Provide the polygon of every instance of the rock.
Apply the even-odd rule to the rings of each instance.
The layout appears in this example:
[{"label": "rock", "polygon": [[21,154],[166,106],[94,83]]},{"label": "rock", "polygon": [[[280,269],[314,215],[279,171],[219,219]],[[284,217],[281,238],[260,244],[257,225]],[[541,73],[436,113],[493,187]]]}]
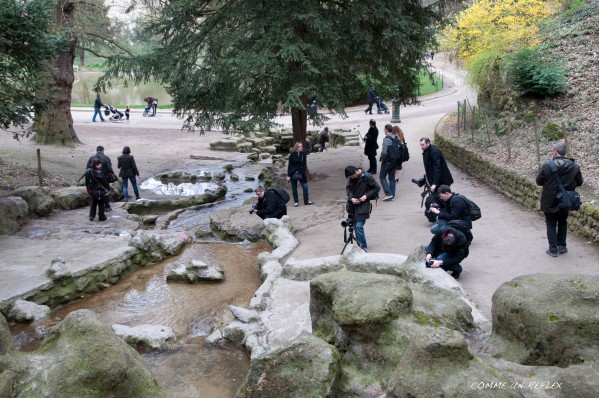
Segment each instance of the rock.
[{"label": "rock", "polygon": [[[14,353],[7,362],[2,358],[2,375],[0,385],[0,392],[6,393],[8,387],[10,394],[0,394],[4,396],[25,397],[60,397],[69,398],[98,396],[107,397],[164,397],[164,393],[158,383],[137,352],[116,335],[89,310],[79,310],[69,313],[62,322],[53,328],[37,351],[29,353]],[[0,352],[7,352],[4,343],[0,345]],[[26,363],[26,371],[18,368],[22,363]]]},{"label": "rock", "polygon": [[273,155],[277,153],[277,148],[273,145],[271,146],[260,146],[258,147],[261,153],[267,153],[271,155]]},{"label": "rock", "polygon": [[250,370],[244,383],[240,388],[236,397],[323,397],[335,396],[334,389],[337,379],[340,356],[337,350],[332,346],[315,337],[308,333],[304,333],[289,344],[289,346],[252,361]]},{"label": "rock", "polygon": [[240,178],[239,175],[232,173],[231,172],[230,179],[232,181],[239,181]]},{"label": "rock", "polygon": [[82,207],[89,205],[90,198],[85,186],[72,186],[74,187],[59,188],[52,192],[52,196],[58,207],[63,210],[70,210]]},{"label": "rock", "polygon": [[189,241],[189,237],[184,234],[169,234],[143,230],[139,231],[136,231],[134,236],[129,240],[129,246],[136,248],[147,254],[149,260],[160,261],[166,257],[178,254],[184,244]]},{"label": "rock", "polygon": [[28,204],[23,198],[15,196],[10,196],[12,197],[0,198],[0,235],[7,235],[16,232],[19,228],[27,223],[28,219]]},{"label": "rock", "polygon": [[253,145],[251,142],[241,142],[236,145],[236,151],[242,153],[250,153],[252,149]]},{"label": "rock", "polygon": [[148,347],[154,349],[161,349],[166,347],[168,342],[175,340],[176,336],[170,327],[159,325],[150,325],[146,324],[130,327],[125,325],[113,324],[112,329],[116,335],[123,339],[128,344],[135,348],[142,347]]},{"label": "rock", "polygon": [[597,309],[599,305],[599,277],[582,275],[534,274],[521,276],[501,285],[493,296],[493,335],[488,344],[487,351],[521,364],[544,366],[553,365],[564,367],[574,364],[599,361],[599,313]]},{"label": "rock", "polygon": [[255,311],[250,310],[243,308],[230,305],[229,304],[229,309],[235,318],[241,321],[241,322],[248,323],[260,320],[260,315]]},{"label": "rock", "polygon": [[267,152],[260,152],[259,155],[259,159],[262,160],[270,159],[271,158],[271,154]]},{"label": "rock", "polygon": [[52,260],[50,267],[46,271],[46,275],[54,281],[58,281],[65,278],[72,276],[71,272],[66,266],[64,259],[60,258],[56,258]]},{"label": "rock", "polygon": [[254,152],[255,153],[250,153],[247,157],[247,159],[253,161],[257,161],[259,158],[259,154]]},{"label": "rock", "polygon": [[213,141],[209,143],[210,148],[211,150],[230,151],[232,152],[236,150],[237,145],[243,142],[244,138],[236,136],[230,136]]},{"label": "rock", "polygon": [[180,281],[190,283],[197,283],[207,281],[222,281],[224,278],[224,273],[220,266],[216,265],[210,265],[198,260],[193,260],[186,264],[178,264],[169,270],[167,277],[167,282],[178,282]]},{"label": "rock", "polygon": [[[260,240],[264,225],[264,221],[254,214],[249,218],[247,213],[250,206],[250,202],[246,201],[241,207],[214,211],[209,213],[211,227],[222,239],[242,241],[242,240],[255,241]],[[251,203],[255,203],[255,199],[251,199]]]},{"label": "rock", "polygon": [[36,186],[23,186],[25,187],[20,187],[14,190],[14,195],[22,198],[27,202],[30,215],[38,216],[42,217],[50,215],[56,209],[56,203],[48,189]]},{"label": "rock", "polygon": [[35,321],[43,318],[47,316],[51,311],[50,307],[43,305],[39,305],[33,302],[28,301],[19,299],[13,302],[10,310],[8,314],[9,319],[18,323],[26,323]]}]

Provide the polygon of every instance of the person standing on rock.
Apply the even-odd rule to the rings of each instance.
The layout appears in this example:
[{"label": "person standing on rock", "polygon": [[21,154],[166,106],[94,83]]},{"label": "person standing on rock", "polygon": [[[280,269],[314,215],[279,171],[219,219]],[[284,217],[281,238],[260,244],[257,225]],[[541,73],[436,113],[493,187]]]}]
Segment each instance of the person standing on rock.
[{"label": "person standing on rock", "polygon": [[94,159],[91,163],[91,167],[86,170],[85,177],[88,193],[92,200],[89,212],[89,220],[94,221],[96,214],[96,208],[98,213],[99,221],[106,221],[104,203],[107,199],[110,192],[110,188],[108,183],[105,178],[105,175],[102,169],[103,165],[100,159]]},{"label": "person standing on rock", "polygon": [[430,186],[433,193],[436,193],[436,188],[441,185],[451,186],[454,182],[452,176],[445,159],[440,149],[431,143],[429,138],[425,137],[420,139],[420,146],[423,152],[423,160],[425,172],[425,176]]},{"label": "person standing on rock", "polygon": [[379,132],[374,119],[371,119],[369,123],[369,129],[365,136],[363,140],[365,144],[364,149],[364,154],[368,157],[369,161],[369,167],[367,172],[371,174],[377,174],[377,161],[376,157],[377,153],[377,149],[379,148],[377,141]]},{"label": "person standing on rock", "polygon": [[578,186],[583,185],[583,178],[578,164],[572,159],[566,158],[566,146],[564,142],[560,141],[553,146],[552,153],[552,159],[546,162],[542,167],[536,178],[536,184],[543,187],[541,195],[540,210],[544,212],[549,246],[545,253],[551,256],[555,257],[568,251],[566,243],[567,233],[567,219],[570,212],[566,209],[560,209],[558,200],[555,195],[559,192],[559,184],[552,169],[553,164],[557,169],[557,176],[566,191],[573,191]]},{"label": "person standing on rock", "polygon": [[[104,174],[104,179],[109,183],[114,181],[114,171],[112,167],[111,159],[106,155],[104,153],[104,147],[100,145],[96,147],[97,153],[89,158],[87,163],[86,168],[91,168],[93,161],[97,159],[101,161],[102,165],[102,170]],[[108,212],[112,210],[109,201],[108,195],[103,202],[104,204],[104,211]]]},{"label": "person standing on rock", "polygon": [[120,170],[119,175],[122,179],[123,183],[122,192],[125,203],[128,201],[128,181],[130,181],[137,201],[140,199],[139,191],[137,186],[136,177],[139,177],[139,173],[133,156],[130,155],[131,151],[129,146],[125,146],[122,151],[122,155],[118,157],[118,164],[117,166]]},{"label": "person standing on rock", "polygon": [[309,200],[309,196],[307,180],[307,157],[305,152],[303,151],[304,147],[301,142],[296,142],[292,151],[289,157],[287,175],[287,181],[291,182],[292,192],[295,207],[299,206],[299,200],[297,187],[297,183],[300,182],[303,192],[303,197],[304,205],[313,205],[314,203]]},{"label": "person standing on rock", "polygon": [[366,221],[370,216],[371,207],[370,200],[377,199],[380,188],[373,176],[368,173],[363,173],[362,169],[354,166],[347,166],[344,171],[347,182],[346,186],[347,202],[346,208],[348,214],[348,218],[352,219],[354,226],[356,236],[356,240],[361,249],[366,252],[368,251],[364,227]]}]

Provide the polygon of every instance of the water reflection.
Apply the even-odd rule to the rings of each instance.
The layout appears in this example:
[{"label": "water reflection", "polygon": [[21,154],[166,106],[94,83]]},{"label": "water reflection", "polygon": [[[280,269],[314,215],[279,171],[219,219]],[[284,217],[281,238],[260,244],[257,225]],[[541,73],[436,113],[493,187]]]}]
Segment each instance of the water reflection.
[{"label": "water reflection", "polygon": [[[130,84],[125,88],[123,80],[111,80],[112,86],[107,92],[101,94],[103,103],[107,103],[115,106],[120,105],[144,105],[143,98],[150,96],[158,98],[160,104],[170,104],[172,98],[167,93],[165,88],[158,83],[154,82],[150,82],[134,86]],[[76,72],[73,87],[71,100],[73,104],[82,104],[91,106],[94,102],[96,94],[93,90],[94,85],[102,74],[101,72]]]},{"label": "water reflection", "polygon": [[160,179],[153,177],[142,182],[140,189],[147,190],[159,195],[170,196],[191,196],[204,194],[206,190],[211,190],[215,191],[219,189],[219,184],[213,182],[185,181]]}]

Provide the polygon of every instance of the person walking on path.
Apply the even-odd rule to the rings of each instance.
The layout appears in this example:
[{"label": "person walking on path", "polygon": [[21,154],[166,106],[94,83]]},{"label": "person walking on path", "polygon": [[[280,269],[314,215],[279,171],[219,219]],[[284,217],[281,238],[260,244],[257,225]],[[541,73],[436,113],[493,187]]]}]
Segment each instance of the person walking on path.
[{"label": "person walking on path", "polygon": [[371,82],[368,86],[367,91],[367,98],[368,106],[364,113],[372,115],[372,108],[375,101],[376,96],[377,96],[375,91],[374,86]]},{"label": "person walking on path", "polygon": [[109,185],[102,170],[103,166],[102,162],[98,159],[94,159],[91,164],[91,167],[86,170],[86,184],[88,192],[92,200],[89,212],[89,220],[94,221],[96,214],[96,208],[98,213],[99,221],[106,221],[104,202],[108,197],[110,190]]},{"label": "person walking on path", "polygon": [[326,143],[329,142],[330,138],[329,133],[329,128],[325,127],[321,133],[319,134],[318,141],[319,147],[320,145],[319,151],[322,152],[326,151]]},{"label": "person walking on path", "polygon": [[101,109],[104,105],[101,100],[100,95],[98,92],[94,103],[94,114],[92,120],[92,122],[96,122],[96,116],[98,116],[99,115],[101,122],[105,122]]},{"label": "person walking on path", "polygon": [[287,181],[291,182],[292,192],[295,207],[298,207],[299,202],[297,186],[298,180],[302,187],[304,205],[313,205],[314,203],[309,200],[309,196],[306,171],[307,173],[307,156],[303,149],[303,144],[300,142],[296,142],[292,151],[289,157],[287,175]]},{"label": "person walking on path", "polygon": [[542,190],[540,204],[540,210],[544,212],[546,224],[547,236],[549,247],[545,253],[555,258],[559,254],[568,253],[566,241],[567,235],[567,219],[570,212],[566,209],[560,209],[556,195],[559,191],[559,184],[552,170],[552,163],[557,167],[557,176],[566,191],[573,191],[578,186],[583,185],[583,178],[578,164],[572,159],[566,158],[566,146],[564,142],[560,141],[553,146],[552,153],[552,159],[548,161],[543,165],[536,178],[536,184],[543,187]]},{"label": "person walking on path", "polygon": [[[94,160],[99,159],[102,164],[102,171],[104,174],[104,178],[108,184],[115,179],[110,177],[114,175],[114,171],[112,165],[111,160],[108,156],[104,154],[104,146],[100,145],[96,147],[97,153],[89,158],[87,163],[86,168],[91,168]],[[103,202],[105,211],[108,212],[112,210],[109,201],[108,195]]]},{"label": "person walking on path", "polygon": [[434,145],[430,143],[430,139],[426,137],[420,138],[420,146],[423,152],[422,152],[426,179],[430,186],[433,193],[436,193],[436,188],[441,185],[451,186],[454,182],[452,176],[445,159],[440,149]]},{"label": "person walking on path", "polygon": [[381,184],[386,196],[383,200],[386,201],[390,201],[394,199],[396,190],[396,169],[401,153],[392,153],[396,141],[399,140],[392,132],[394,126],[387,124],[384,128],[385,137],[383,140],[381,152],[381,163],[380,178]]},{"label": "person walking on path", "polygon": [[130,155],[131,151],[129,146],[125,146],[122,151],[122,155],[117,158],[118,162],[117,166],[120,170],[119,175],[122,179],[123,183],[122,192],[125,202],[129,201],[128,200],[128,181],[130,181],[137,201],[140,199],[139,191],[137,186],[136,177],[139,177],[139,173],[133,156]]},{"label": "person walking on path", "polygon": [[374,119],[371,119],[369,123],[369,129],[365,136],[363,140],[365,144],[364,149],[364,154],[368,157],[369,161],[369,167],[367,172],[373,175],[377,173],[377,161],[376,157],[377,153],[377,149],[379,148],[377,141],[379,132]]},{"label": "person walking on path", "polygon": [[367,252],[367,244],[364,227],[366,221],[370,216],[371,207],[370,200],[377,199],[380,188],[373,176],[367,173],[363,173],[361,168],[357,168],[350,165],[345,168],[344,173],[347,180],[346,188],[347,202],[346,208],[349,218],[353,220],[357,243],[363,251]]}]

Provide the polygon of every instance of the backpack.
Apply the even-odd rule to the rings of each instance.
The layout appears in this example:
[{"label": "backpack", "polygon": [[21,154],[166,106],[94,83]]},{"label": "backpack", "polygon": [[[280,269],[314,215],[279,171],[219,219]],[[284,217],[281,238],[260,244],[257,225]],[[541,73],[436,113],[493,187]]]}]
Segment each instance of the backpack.
[{"label": "backpack", "polygon": [[387,148],[387,152],[385,162],[392,165],[400,165],[402,161],[402,144],[398,137],[393,136],[391,139],[391,145]]},{"label": "backpack", "polygon": [[402,143],[401,146],[402,150],[401,157],[401,161],[402,163],[408,161],[410,157],[408,148],[406,143]]},{"label": "backpack", "polygon": [[273,192],[286,204],[290,201],[290,197],[288,193],[284,189],[280,188],[276,187],[278,188],[271,188],[270,190]]},{"label": "backpack", "polygon": [[466,222],[462,220],[452,220],[447,223],[447,227],[451,227],[462,232],[466,237],[468,242],[468,246],[473,240],[473,236],[470,229],[467,226]]},{"label": "backpack", "polygon": [[481,210],[479,206],[471,200],[464,196],[465,195],[455,194],[458,195],[463,199],[466,204],[467,207],[472,221],[475,221],[481,218],[482,216]]}]

